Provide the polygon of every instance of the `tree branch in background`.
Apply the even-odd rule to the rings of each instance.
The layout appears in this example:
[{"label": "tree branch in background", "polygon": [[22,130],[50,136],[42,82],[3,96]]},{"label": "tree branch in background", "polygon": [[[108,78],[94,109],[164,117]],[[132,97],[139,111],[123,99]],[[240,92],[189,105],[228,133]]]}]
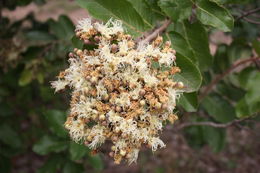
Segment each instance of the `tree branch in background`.
[{"label": "tree branch in background", "polygon": [[243,19],[248,22],[251,23],[255,24],[260,25],[260,22],[250,19],[246,17],[243,18]]},{"label": "tree branch in background", "polygon": [[259,8],[254,9],[247,11],[241,13],[243,14],[235,19],[238,20],[250,15],[254,13],[258,13],[256,12],[260,11],[260,6]]},{"label": "tree branch in background", "polygon": [[250,62],[250,63],[259,61],[260,59],[259,57],[253,57],[255,58],[250,58],[242,60],[236,62],[228,69],[223,73],[219,75],[213,80],[212,81],[209,85],[206,86],[204,92],[202,92],[199,98],[199,100],[201,100],[206,96],[207,96],[210,91],[212,90],[215,85],[227,75],[229,74],[238,67],[249,62]]},{"label": "tree branch in background", "polygon": [[142,44],[143,43],[148,43],[155,39],[158,35],[164,32],[171,23],[171,20],[167,19],[168,20],[165,20],[163,24],[161,25],[163,26],[161,26],[153,31],[153,32],[148,35],[142,40],[141,39],[141,37],[140,37],[135,40],[139,41],[140,39]]},{"label": "tree branch in background", "polygon": [[241,122],[245,121],[253,117],[248,117],[246,118],[233,120],[233,121],[226,123],[222,123],[206,122],[189,122],[183,123],[176,127],[177,130],[180,130],[187,127],[192,126],[209,126],[217,128],[227,128],[227,127],[235,125],[240,123]]}]

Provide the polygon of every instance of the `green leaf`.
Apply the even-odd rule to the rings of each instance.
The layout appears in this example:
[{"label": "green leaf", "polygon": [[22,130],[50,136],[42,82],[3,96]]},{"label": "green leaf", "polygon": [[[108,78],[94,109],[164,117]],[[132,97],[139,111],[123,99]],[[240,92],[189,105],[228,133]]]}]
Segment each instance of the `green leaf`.
[{"label": "green leaf", "polygon": [[[178,31],[183,37],[186,41],[187,42],[183,42],[183,48],[181,49],[187,48],[189,52],[191,49],[192,53],[193,54],[188,53],[192,56],[192,54],[194,55],[197,60],[199,67],[202,71],[207,69],[212,65],[213,59],[213,58],[210,53],[209,48],[208,36],[207,33],[204,28],[200,22],[196,22],[192,24],[191,24],[187,21],[184,22],[176,24],[178,25],[180,31]],[[173,45],[175,44],[174,41],[174,34],[172,40]]]},{"label": "green leaf", "polygon": [[82,40],[81,40],[75,36],[73,36],[71,40],[74,48],[82,49],[84,44]]},{"label": "green leaf", "polygon": [[87,155],[87,154],[89,151],[88,147],[84,146],[85,145],[74,143],[76,142],[71,141],[70,144],[69,151],[71,160],[78,160],[82,158],[83,156]]},{"label": "green leaf", "polygon": [[64,127],[64,124],[66,120],[66,113],[62,111],[58,110],[47,110],[44,114],[44,115],[47,120],[49,126],[51,130],[52,131],[57,135],[60,137],[64,137],[63,138],[67,136],[67,133]]},{"label": "green leaf", "polygon": [[215,94],[211,94],[203,99],[201,106],[207,111],[209,115],[213,117],[216,121],[223,123],[226,123],[231,121],[235,119],[235,110],[233,106],[219,95]]},{"label": "green leaf", "polygon": [[83,173],[84,171],[84,169],[83,164],[80,164],[69,161],[68,160],[65,164],[64,168],[63,169],[63,173]]},{"label": "green leaf", "polygon": [[33,41],[39,41],[50,42],[56,39],[55,38],[54,36],[49,34],[49,33],[43,31],[39,31],[33,30],[35,31],[30,31],[26,33],[25,34],[26,38]]},{"label": "green leaf", "polygon": [[198,102],[197,93],[195,92],[191,93],[183,93],[181,97],[178,102],[185,110],[185,111],[190,112],[194,112],[196,111],[198,106]]},{"label": "green leaf", "polygon": [[234,20],[232,16],[228,11],[228,10],[223,7],[224,6],[220,6],[216,3],[208,0],[198,0],[196,4],[197,7],[196,11],[197,17],[203,24],[212,26],[221,30],[225,32],[231,31],[233,27],[234,23]]},{"label": "green leaf", "polygon": [[173,21],[177,21],[179,22],[185,19],[187,19],[191,16],[192,10],[192,2],[189,0],[159,0],[158,3],[159,6],[161,7],[162,11],[166,13]]},{"label": "green leaf", "polygon": [[27,85],[32,81],[33,77],[33,72],[29,69],[24,69],[20,77],[18,82],[20,86],[24,86]]},{"label": "green leaf", "polygon": [[245,99],[244,98],[242,99],[237,103],[235,107],[236,111],[236,115],[239,119],[240,118],[246,117],[251,115],[251,113],[249,109],[249,106]]},{"label": "green leaf", "polygon": [[68,146],[66,141],[62,141],[54,137],[45,135],[45,136],[42,137],[38,142],[34,144],[33,149],[34,152],[40,155],[45,155],[51,152],[55,152],[57,153],[65,150]]},{"label": "green leaf", "polygon": [[96,170],[100,170],[104,169],[104,165],[102,160],[99,155],[93,155],[95,156],[90,156],[88,157],[88,161],[92,167],[96,169]]},{"label": "green leaf", "polygon": [[224,72],[227,68],[231,66],[231,62],[229,58],[228,57],[227,52],[229,48],[226,44],[223,44],[219,45],[215,54],[214,59],[213,67],[215,72],[220,73]]},{"label": "green leaf", "polygon": [[77,0],[77,2],[81,7],[86,8],[91,15],[96,18],[104,21],[108,21],[111,18],[120,19],[133,35],[139,35],[143,33],[143,32],[148,29],[152,27],[148,25],[147,25],[142,18],[133,7],[127,0],[112,0],[108,1],[100,0],[87,0],[89,1],[83,0]]},{"label": "green leaf", "polygon": [[246,41],[247,40],[235,40],[235,42],[234,40],[230,46],[229,46],[227,51],[229,60],[230,61],[232,62],[243,58],[243,59],[248,58],[252,55],[252,50],[251,48]]},{"label": "green leaf", "polygon": [[192,63],[192,61],[188,59],[188,58],[177,53],[176,56],[176,63],[179,68],[180,66],[181,72],[182,73],[176,74],[175,73],[174,78],[176,81],[180,81],[184,83],[186,93],[187,92],[192,92],[197,91],[200,87],[202,81],[202,77],[200,72],[196,65]]},{"label": "green leaf", "polygon": [[38,72],[36,76],[37,79],[40,84],[43,84],[44,80],[44,76],[43,72]]},{"label": "green leaf", "polygon": [[0,141],[1,141],[6,144],[13,148],[19,148],[23,145],[22,144],[21,140],[17,132],[7,124],[1,124],[0,129]]},{"label": "green leaf", "polygon": [[143,19],[144,23],[151,27],[154,27],[155,25],[158,21],[163,19],[161,15],[152,10],[149,6],[145,1],[146,0],[127,0],[128,2],[132,4],[133,7],[139,14]]},{"label": "green leaf", "polygon": [[230,83],[226,82],[219,82],[217,86],[217,89],[218,93],[219,93],[229,99],[235,101],[240,100],[243,96],[244,98],[245,92],[243,89],[236,87]]},{"label": "green leaf", "polygon": [[219,152],[224,148],[225,144],[225,129],[216,128],[208,126],[204,126],[203,129],[204,130],[203,133],[204,139],[209,145],[213,151],[214,152]]},{"label": "green leaf", "polygon": [[240,100],[236,107],[237,116],[240,117],[249,116],[255,113],[260,111],[260,101],[259,97],[260,89],[260,73],[255,69],[250,67],[245,69],[239,74],[238,78],[241,86],[247,91],[244,98]]},{"label": "green leaf", "polygon": [[58,21],[55,21],[51,19],[48,22],[48,23],[50,27],[51,32],[53,32],[59,39],[64,40],[70,40],[74,34],[74,28],[75,28],[72,22],[67,16],[61,15],[60,17],[59,15]]},{"label": "green leaf", "polygon": [[252,40],[252,45],[255,51],[258,55],[259,57],[260,55],[260,41],[256,40],[254,40],[253,42]]},{"label": "green leaf", "polygon": [[62,164],[64,160],[60,155],[53,155],[55,156],[50,156],[49,158],[44,164],[37,172],[38,173],[57,173]]},{"label": "green leaf", "polygon": [[190,59],[193,63],[197,64],[197,58],[195,56],[194,52],[192,48],[186,39],[180,34],[176,32],[172,31],[167,34],[167,35],[171,41],[172,45],[172,46],[176,51],[178,53]]}]

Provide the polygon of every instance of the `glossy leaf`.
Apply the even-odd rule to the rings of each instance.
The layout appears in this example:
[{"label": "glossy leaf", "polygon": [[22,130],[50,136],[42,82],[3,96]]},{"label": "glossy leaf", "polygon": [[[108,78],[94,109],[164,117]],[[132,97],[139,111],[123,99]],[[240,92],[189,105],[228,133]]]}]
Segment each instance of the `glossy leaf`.
[{"label": "glossy leaf", "polygon": [[68,146],[67,147],[67,142],[65,141],[60,140],[54,137],[45,135],[36,143],[35,143],[33,147],[33,151],[40,155],[45,155],[51,152],[55,152],[57,153],[65,150]]},{"label": "glossy leaf", "polygon": [[213,117],[216,121],[223,123],[225,123],[231,121],[235,119],[235,110],[233,106],[230,103],[220,96],[215,94],[212,94],[203,99],[202,103],[202,107],[206,110],[209,115]]},{"label": "glossy leaf", "polygon": [[95,155],[93,156],[89,156],[88,161],[91,165],[93,167],[97,170],[102,170],[104,167],[102,160],[99,155]]},{"label": "glossy leaf", "polygon": [[187,19],[191,16],[192,10],[192,2],[189,0],[159,0],[158,3],[164,13],[168,16],[174,21],[181,21],[185,19]]},{"label": "glossy leaf", "polygon": [[164,19],[161,15],[152,10],[149,6],[145,1],[146,0],[127,0],[128,2],[132,4],[133,7],[139,14],[143,19],[144,23],[151,27],[155,27],[156,23],[161,20]]},{"label": "glossy leaf", "polygon": [[[249,116],[255,113],[260,111],[260,101],[259,96],[260,90],[259,85],[260,87],[260,73],[256,70],[253,68],[249,68],[243,70],[239,75],[239,81],[241,86],[247,91],[244,98],[240,100],[236,107],[238,117]],[[248,106],[243,106],[246,105]]]},{"label": "glossy leaf", "polygon": [[65,129],[64,124],[66,120],[66,113],[59,110],[47,110],[44,114],[45,117],[48,123],[50,129],[57,135],[61,137],[66,137],[67,135],[67,131]]},{"label": "glossy leaf", "polygon": [[48,22],[52,33],[53,32],[59,39],[64,40],[70,40],[72,37],[74,33],[74,25],[70,19],[66,16],[64,15],[60,15],[57,21],[55,21],[51,19]]},{"label": "glossy leaf", "polygon": [[30,31],[26,33],[25,34],[26,38],[31,40],[34,41],[39,41],[50,42],[54,40],[55,38],[54,36],[46,32],[42,31]]},{"label": "glossy leaf", "polygon": [[180,81],[184,83],[186,92],[193,92],[198,90],[200,86],[202,81],[202,77],[200,72],[196,65],[192,63],[192,61],[188,59],[188,58],[177,53],[176,56],[176,62],[177,66],[181,68],[181,73],[174,75],[174,79],[177,81]]},{"label": "glossy leaf", "polygon": [[197,64],[197,58],[196,58],[193,50],[188,41],[180,34],[176,32],[172,31],[167,34],[167,35],[170,40],[171,40],[172,46],[176,51],[177,52],[182,55],[190,59],[193,63]]},{"label": "glossy leaf", "polygon": [[204,126],[203,129],[203,135],[205,140],[214,152],[219,152],[224,148],[225,144],[225,129],[216,128],[208,126]]},{"label": "glossy leaf", "polygon": [[133,7],[127,0],[112,0],[108,1],[100,0],[87,0],[89,1],[81,0],[77,0],[77,1],[81,7],[86,8],[91,15],[96,18],[105,21],[109,20],[111,18],[120,19],[124,24],[130,31],[132,33],[136,35],[140,35],[144,31],[152,27],[147,24],[146,24],[142,18]]},{"label": "glossy leaf", "polygon": [[252,43],[252,45],[255,51],[258,55],[259,57],[260,55],[260,41],[256,40],[255,39]]},{"label": "glossy leaf", "polygon": [[86,156],[89,151],[88,147],[82,144],[78,144],[72,141],[70,143],[69,151],[71,160],[78,160],[82,158],[84,156]]},{"label": "glossy leaf", "polygon": [[217,28],[225,32],[231,31],[233,27],[234,20],[230,13],[222,6],[220,6],[216,3],[208,0],[198,0],[196,4],[197,8],[196,11],[197,17],[203,24],[212,26],[213,27]]},{"label": "glossy leaf", "polygon": [[185,110],[185,111],[190,112],[194,112],[196,111],[198,106],[198,102],[197,93],[195,92],[191,93],[184,93],[181,97],[178,102]]},{"label": "glossy leaf", "polygon": [[[211,55],[209,50],[209,46],[208,37],[206,32],[204,28],[200,22],[190,23],[188,21],[184,21],[186,22],[178,23],[179,31],[176,31],[181,34],[186,41],[187,42],[183,45],[183,49],[187,47],[189,52],[189,48],[190,49],[197,60],[198,63],[201,70],[202,71],[207,69],[211,66],[213,61],[213,57]],[[172,40],[174,46],[174,36]]]}]

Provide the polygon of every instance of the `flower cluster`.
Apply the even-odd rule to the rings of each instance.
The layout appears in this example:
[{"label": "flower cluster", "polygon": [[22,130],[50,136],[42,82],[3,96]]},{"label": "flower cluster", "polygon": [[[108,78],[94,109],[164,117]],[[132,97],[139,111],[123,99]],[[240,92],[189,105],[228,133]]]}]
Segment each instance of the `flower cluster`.
[{"label": "flower cluster", "polygon": [[167,120],[172,123],[178,118],[173,112],[176,105],[176,100],[182,91],[183,87],[183,83],[174,81],[174,75],[180,71],[175,62],[175,51],[170,47],[172,43],[168,42],[162,43],[162,37],[157,37],[157,39],[150,44],[137,45],[130,36],[124,33],[121,21],[113,20],[109,20],[106,24],[92,23],[90,19],[82,19],[76,28],[76,36],[83,40],[85,44],[89,49],[75,49],[69,55],[69,68],[59,74],[57,81],[52,82],[52,86],[57,91],[61,90],[68,86],[72,89],[72,93],[70,114],[67,119],[65,126],[69,131],[71,138],[77,142],[83,142],[90,148],[95,150],[108,139],[112,142],[111,152],[108,154],[115,159],[115,163],[120,163],[122,159],[126,159],[129,164],[136,162],[141,145],[151,148],[153,152],[160,148],[165,147],[163,141],[159,139],[159,133],[162,131],[163,123]]}]

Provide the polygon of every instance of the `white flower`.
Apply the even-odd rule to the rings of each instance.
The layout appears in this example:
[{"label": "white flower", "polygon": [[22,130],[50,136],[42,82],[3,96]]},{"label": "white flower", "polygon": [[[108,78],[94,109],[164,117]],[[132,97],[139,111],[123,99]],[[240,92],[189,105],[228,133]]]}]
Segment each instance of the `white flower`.
[{"label": "white flower", "polygon": [[89,30],[93,28],[92,24],[91,23],[91,19],[90,18],[87,18],[83,19],[79,21],[78,20],[78,25],[76,27],[76,31],[84,32],[85,33],[89,31]]},{"label": "white flower", "polygon": [[[112,141],[111,154],[114,158],[116,163],[120,163],[121,159],[126,159],[129,164],[136,162],[140,148],[144,144],[148,144],[154,151],[165,146],[164,142],[158,138],[163,127],[163,123],[167,120],[174,122],[177,118],[172,114],[176,105],[176,101],[182,92],[183,83],[172,81],[169,74],[174,75],[175,58],[174,51],[169,48],[169,44],[163,46],[155,41],[151,44],[147,43],[140,43],[136,49],[134,42],[129,35],[125,34],[122,26],[122,22],[117,20],[110,20],[105,24],[96,22],[92,24],[90,19],[85,19],[80,21],[76,28],[76,35],[79,39],[84,40],[84,43],[93,44],[94,49],[88,50],[75,49],[69,59],[69,67],[59,75],[58,80],[50,83],[56,92],[63,89],[68,85],[72,91],[70,114],[65,124],[72,139],[77,142],[83,142],[91,149],[95,150],[99,147],[107,140]],[[172,71],[165,73],[157,70],[165,66]],[[155,61],[159,67],[155,69],[152,65]],[[160,37],[157,41],[163,40]]]},{"label": "white flower", "polygon": [[152,149],[152,151],[156,151],[158,148],[162,148],[166,146],[163,142],[163,141],[158,138],[154,137],[150,139],[149,144],[151,145]]}]

